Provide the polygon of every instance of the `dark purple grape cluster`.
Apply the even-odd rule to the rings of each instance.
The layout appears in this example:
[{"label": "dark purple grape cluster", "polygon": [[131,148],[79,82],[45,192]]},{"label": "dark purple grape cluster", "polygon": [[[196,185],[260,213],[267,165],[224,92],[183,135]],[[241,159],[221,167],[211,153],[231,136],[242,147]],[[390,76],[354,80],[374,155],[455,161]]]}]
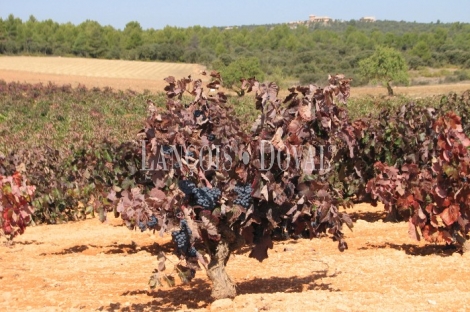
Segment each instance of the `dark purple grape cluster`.
[{"label": "dark purple grape cluster", "polygon": [[142,233],[143,232],[147,229],[147,224],[143,222],[139,221],[138,224],[138,226]]},{"label": "dark purple grape cluster", "polygon": [[220,190],[214,188],[210,189],[206,187],[202,188],[199,188],[193,189],[193,194],[196,205],[202,206],[202,207],[206,209],[213,210],[220,194]]},{"label": "dark purple grape cluster", "polygon": [[214,134],[211,134],[207,135],[207,137],[208,141],[212,141],[216,139],[214,138],[216,138]]},{"label": "dark purple grape cluster", "polygon": [[197,251],[195,247],[193,246],[191,246],[188,251],[187,254],[188,257],[197,257]]},{"label": "dark purple grape cluster", "polygon": [[183,193],[187,196],[190,196],[192,193],[194,191],[192,190],[197,188],[195,184],[195,183],[192,182],[188,180],[181,180],[178,182],[178,186]]},{"label": "dark purple grape cluster", "polygon": [[147,228],[150,229],[151,229],[157,226],[158,222],[157,218],[153,215],[152,215],[146,223],[141,221],[138,221],[137,225],[141,231],[142,232],[144,232]]},{"label": "dark purple grape cluster", "polygon": [[244,208],[248,208],[251,204],[252,200],[251,193],[252,193],[252,189],[251,185],[247,184],[248,185],[239,185],[235,186],[234,190],[237,194],[237,198],[234,200],[234,204],[240,205],[244,207]]},{"label": "dark purple grape cluster", "polygon": [[183,218],[180,222],[180,229],[181,231],[187,233],[189,237],[190,236],[192,235],[192,232],[188,225],[186,220],[184,219]]},{"label": "dark purple grape cluster", "polygon": [[179,254],[186,255],[187,252],[189,248],[190,243],[188,238],[186,234],[180,231],[176,231],[172,232],[172,240],[176,243],[177,249],[177,253]]},{"label": "dark purple grape cluster", "polygon": [[173,152],[173,148],[171,146],[166,145],[162,146],[162,148],[163,154],[168,155],[169,155]]},{"label": "dark purple grape cluster", "polygon": [[147,222],[148,229],[149,228],[153,228],[157,226],[158,222],[157,218],[153,215],[152,215]]},{"label": "dark purple grape cluster", "polygon": [[[207,195],[215,205],[219,200],[221,196],[221,190],[218,188],[210,188],[204,187],[203,186],[202,191],[206,193]],[[213,209],[212,207],[211,209]]]},{"label": "dark purple grape cluster", "polygon": [[176,244],[177,250],[177,254],[179,255],[183,255],[187,257],[190,256],[190,257],[197,252],[193,246],[191,246],[190,237],[191,239],[192,232],[188,225],[186,220],[182,219],[180,222],[180,230],[178,231],[173,231],[172,234],[172,239],[175,244]]},{"label": "dark purple grape cluster", "polygon": [[188,198],[192,201],[194,205],[199,205],[206,209],[213,210],[220,198],[221,194],[220,189],[216,188],[209,188],[205,187],[201,188],[197,188],[193,182],[186,180],[181,180],[178,184],[179,187]]}]

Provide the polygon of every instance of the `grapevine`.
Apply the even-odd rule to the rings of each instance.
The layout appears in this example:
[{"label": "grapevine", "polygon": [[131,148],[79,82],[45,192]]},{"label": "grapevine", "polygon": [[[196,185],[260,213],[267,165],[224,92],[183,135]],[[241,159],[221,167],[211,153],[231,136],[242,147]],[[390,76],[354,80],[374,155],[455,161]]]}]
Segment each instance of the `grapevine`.
[{"label": "grapevine", "polygon": [[[261,113],[253,125],[251,133],[245,133],[223,93],[205,96],[201,79],[167,77],[167,109],[159,110],[150,102],[146,127],[139,132],[139,138],[145,142],[143,153],[152,183],[150,187],[136,187],[112,192],[107,196],[112,202],[108,209],[116,209],[131,230],[135,228],[159,230],[161,234],[171,230],[176,253],[180,259],[185,259],[187,268],[194,268],[194,258],[204,265],[210,278],[215,267],[224,267],[228,254],[247,243],[252,249],[250,256],[262,261],[268,256],[267,250],[272,247],[272,237],[279,228],[284,235],[315,237],[322,233],[331,233],[341,251],[348,249],[342,231],[343,222],[352,228],[352,222],[346,213],[338,211],[341,204],[328,181],[335,172],[309,167],[309,161],[319,168],[319,155],[309,160],[301,151],[302,146],[313,147],[324,144],[326,154],[321,156],[321,160],[332,161],[345,154],[335,154],[330,146],[348,147],[350,125],[345,111],[334,103],[335,97],[344,104],[349,96],[349,80],[339,75],[330,77],[330,85],[324,88],[314,86],[290,88],[291,93],[285,100],[277,99],[278,87],[273,83],[261,83],[253,79],[243,79],[241,88],[247,93],[255,92],[255,106]],[[262,149],[266,143],[270,144],[278,155],[275,160]],[[222,77],[216,72],[211,72],[211,87],[219,85]],[[183,103],[183,93],[193,96],[193,102]],[[269,168],[260,168],[263,159],[274,164]],[[212,260],[207,262],[199,251],[201,247]],[[341,124],[330,124],[326,120],[340,119]],[[149,224],[149,218],[156,216],[157,225]]]},{"label": "grapevine", "polygon": [[35,190],[35,186],[28,185],[23,177],[20,173],[17,172],[11,176],[4,176],[0,175],[0,230],[1,228],[0,236],[4,236],[10,240],[16,236],[24,233],[26,227],[31,220],[34,209],[31,205]]},{"label": "grapevine", "polygon": [[[254,105],[260,112],[249,133],[244,132],[222,92],[212,96],[205,96],[201,79],[168,77],[166,110],[150,106],[145,128],[139,132],[139,138],[144,141],[144,152],[152,184],[148,187],[137,187],[109,196],[118,211],[131,230],[137,225],[147,228],[150,215],[156,217],[160,234],[171,230],[176,252],[187,268],[194,269],[194,257],[203,265],[214,284],[213,295],[223,292],[229,297],[234,295],[235,288],[224,280],[225,285],[217,278],[226,274],[216,271],[224,268],[230,253],[244,245],[249,245],[251,249],[249,256],[263,262],[267,257],[277,232],[282,237],[317,237],[328,234],[337,242],[340,252],[348,249],[342,225],[353,228],[352,220],[340,207],[351,207],[353,203],[368,201],[374,204],[380,199],[387,207],[414,207],[409,229],[420,228],[425,237],[430,237],[435,222],[432,215],[442,216],[450,230],[438,236],[449,242],[448,236],[463,239],[469,228],[460,218],[468,213],[449,204],[445,209],[425,206],[432,214],[429,219],[422,207],[426,194],[434,194],[430,201],[442,202],[441,198],[453,196],[462,202],[457,192],[444,193],[444,186],[423,191],[415,187],[417,172],[422,169],[420,177],[439,172],[442,181],[455,177],[454,170],[432,168],[437,154],[441,155],[440,166],[445,167],[467,155],[462,151],[468,143],[459,120],[450,115],[441,120],[435,110],[427,109],[426,115],[416,115],[422,109],[412,104],[395,110],[383,110],[381,119],[366,117],[351,121],[345,107],[350,94],[350,80],[341,75],[329,76],[329,85],[323,88],[313,85],[291,87],[287,98],[278,98],[279,87],[273,82],[261,83],[254,78],[241,79],[243,93],[254,92]],[[211,86],[219,84],[221,76],[213,71]],[[186,93],[194,97],[189,103],[182,96]],[[199,251],[203,249],[211,261],[206,261]],[[458,187],[457,183],[445,182],[445,186]],[[450,142],[447,150],[442,151],[445,141]],[[389,117],[394,119],[390,122],[382,122]],[[466,188],[459,190],[465,196]],[[460,181],[464,182],[467,176],[462,176]]]}]

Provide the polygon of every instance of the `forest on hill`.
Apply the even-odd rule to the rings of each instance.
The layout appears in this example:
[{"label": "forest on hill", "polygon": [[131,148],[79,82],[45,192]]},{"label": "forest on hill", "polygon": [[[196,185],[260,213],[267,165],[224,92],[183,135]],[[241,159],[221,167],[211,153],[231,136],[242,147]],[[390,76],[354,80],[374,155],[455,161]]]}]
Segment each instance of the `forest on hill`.
[{"label": "forest on hill", "polygon": [[[128,22],[123,30],[101,25],[97,21],[88,20],[78,25],[70,23],[60,24],[51,20],[39,21],[32,15],[26,22],[10,14],[6,19],[0,19],[0,54],[15,55],[36,55],[69,56],[114,59],[182,62],[203,64],[213,69],[220,70],[234,64],[240,71],[241,76],[255,75],[260,79],[267,77],[274,79],[296,79],[302,83],[311,82],[322,82],[328,74],[342,73],[354,78],[353,85],[365,83],[358,74],[358,65],[359,61],[372,55],[376,46],[383,46],[395,49],[402,53],[410,69],[417,69],[424,66],[437,68],[451,67],[465,71],[470,68],[470,23],[422,23],[398,21],[377,21],[372,23],[353,20],[349,21],[333,21],[327,24],[318,23],[292,26],[288,24],[210,28],[198,26],[182,28],[168,26],[162,29],[143,29],[137,21]],[[463,74],[456,80],[466,80],[468,75]]]}]

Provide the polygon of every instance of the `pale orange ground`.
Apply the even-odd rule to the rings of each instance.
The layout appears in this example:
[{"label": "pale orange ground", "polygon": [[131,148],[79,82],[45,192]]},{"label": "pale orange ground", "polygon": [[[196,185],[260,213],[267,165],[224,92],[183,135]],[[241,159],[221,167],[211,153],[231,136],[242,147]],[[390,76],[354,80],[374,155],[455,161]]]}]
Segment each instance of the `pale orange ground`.
[{"label": "pale orange ground", "polygon": [[[221,302],[210,303],[210,285],[203,271],[198,271],[190,285],[151,290],[146,283],[157,262],[155,255],[168,247],[169,236],[162,238],[149,232],[131,231],[121,225],[121,219],[111,219],[103,225],[96,219],[63,225],[51,225],[28,228],[12,247],[0,247],[1,279],[0,306],[2,311],[91,311],[95,310],[108,311],[122,310],[129,311],[206,311],[210,310],[229,311],[464,311],[470,309],[470,257],[444,250],[439,246],[413,242],[407,237],[407,223],[382,223],[383,209],[365,205],[358,205],[350,211],[355,221],[354,233],[345,229],[349,249],[342,253],[338,251],[337,244],[329,238],[276,242],[273,250],[269,250],[269,258],[261,263],[248,257],[248,250],[233,256],[228,263],[228,272],[237,284],[239,295],[223,309],[217,309]],[[169,253],[171,260],[176,258]]]}]

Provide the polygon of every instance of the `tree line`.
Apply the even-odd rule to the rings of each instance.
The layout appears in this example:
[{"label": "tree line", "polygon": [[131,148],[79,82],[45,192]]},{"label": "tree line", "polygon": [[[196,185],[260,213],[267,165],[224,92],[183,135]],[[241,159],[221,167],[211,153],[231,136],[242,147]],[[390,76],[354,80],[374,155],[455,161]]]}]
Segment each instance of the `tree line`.
[{"label": "tree line", "polygon": [[162,29],[143,29],[139,22],[131,21],[121,30],[108,25],[104,26],[95,21],[88,20],[78,25],[67,23],[60,24],[51,20],[38,21],[33,15],[26,22],[10,14],[6,19],[0,19],[0,54],[19,55],[52,55],[115,59],[199,63],[217,70],[231,70],[242,76],[256,75],[260,80],[266,75],[273,79],[294,78],[302,83],[311,82],[320,82],[330,73],[342,72],[354,78],[353,83],[359,85],[362,81],[359,72],[359,62],[372,55],[378,45],[400,51],[406,61],[409,68],[414,69],[424,66],[438,67],[451,66],[462,68],[470,68],[470,23],[422,23],[398,21],[378,21],[370,23],[353,20],[344,22],[336,21],[326,24],[298,25],[294,28],[285,24],[234,27],[230,29],[219,27],[210,28],[198,26],[183,28],[166,26]]}]

